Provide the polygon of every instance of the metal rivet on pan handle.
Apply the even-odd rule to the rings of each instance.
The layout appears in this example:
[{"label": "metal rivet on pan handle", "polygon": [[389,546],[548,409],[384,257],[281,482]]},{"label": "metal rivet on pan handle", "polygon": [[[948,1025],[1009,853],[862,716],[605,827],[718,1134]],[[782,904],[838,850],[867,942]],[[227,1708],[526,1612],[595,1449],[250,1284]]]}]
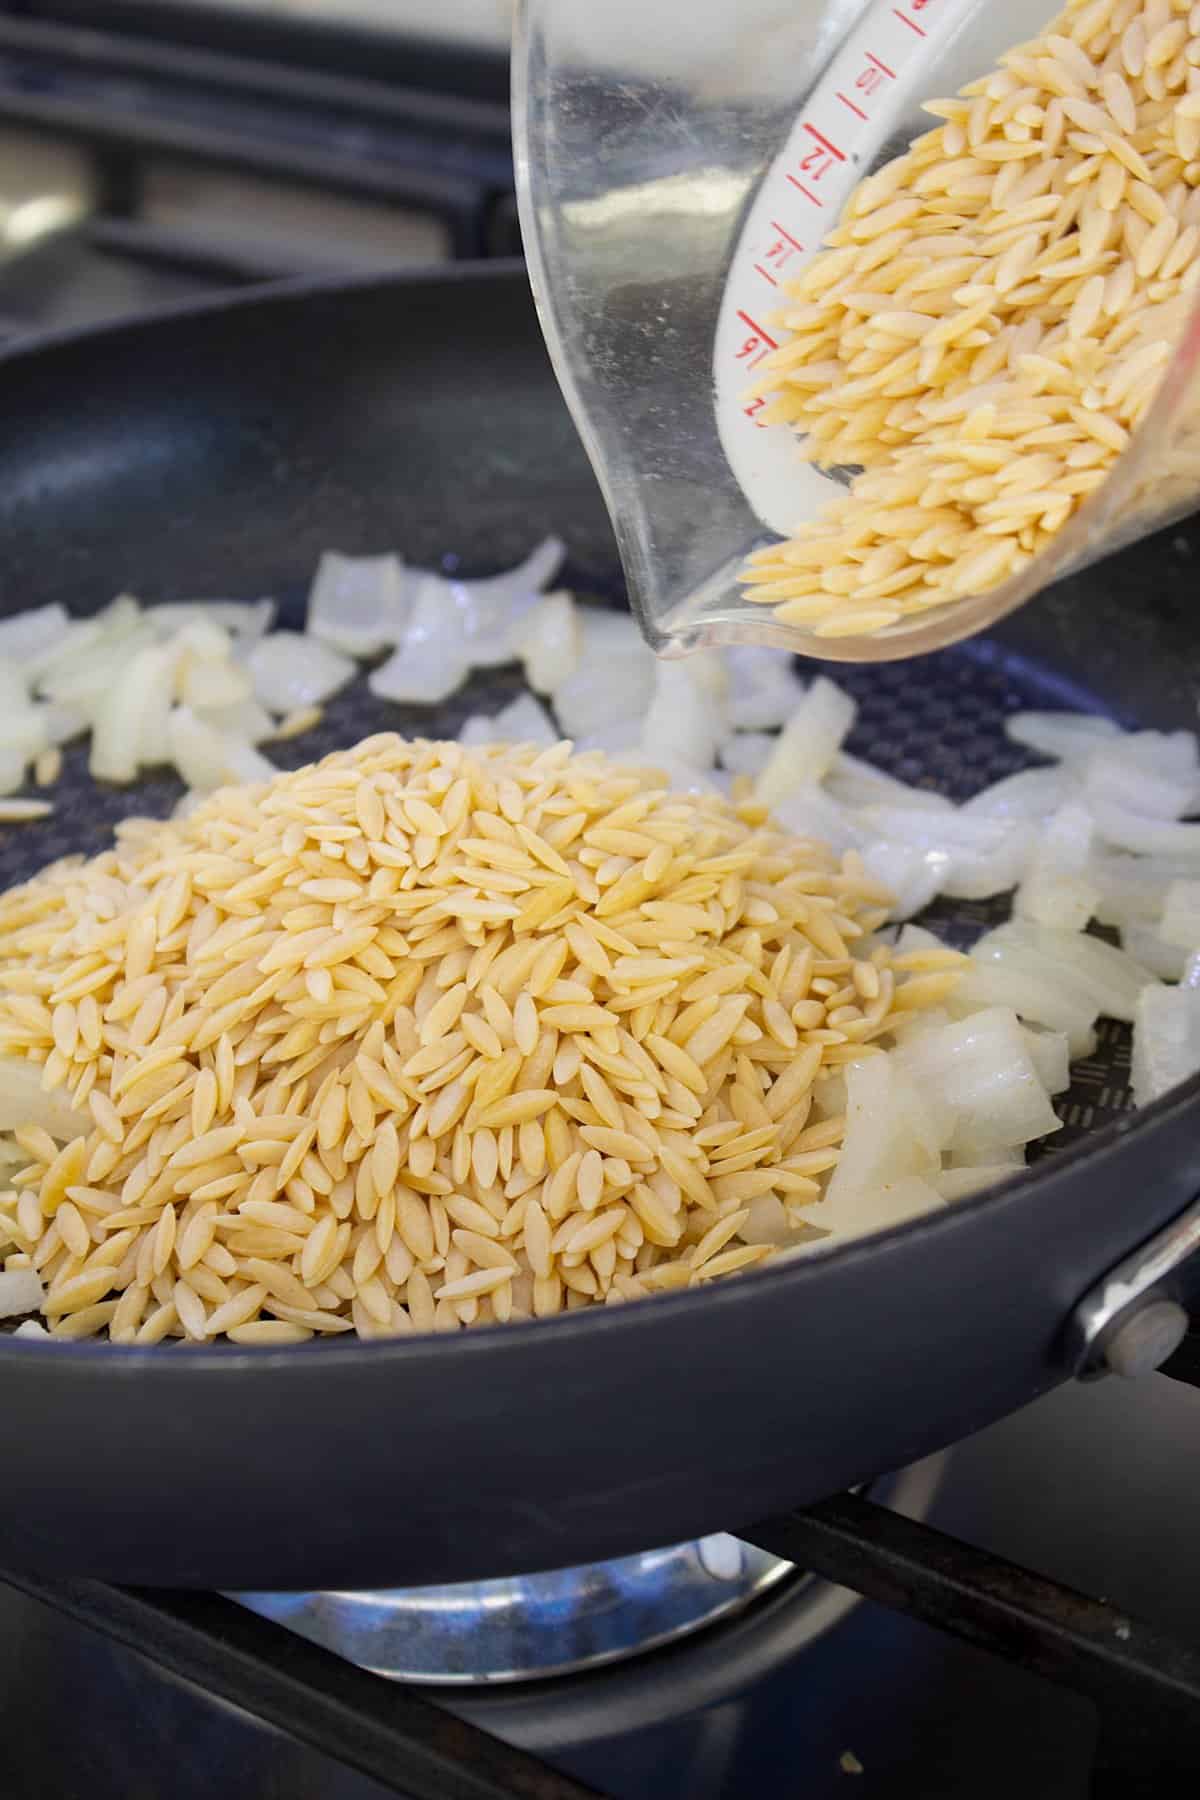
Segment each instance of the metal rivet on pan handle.
[{"label": "metal rivet on pan handle", "polygon": [[1075,1307],[1067,1326],[1067,1359],[1076,1377],[1087,1380],[1111,1373],[1134,1378],[1161,1367],[1180,1346],[1189,1329],[1189,1315],[1175,1296],[1176,1279],[1186,1263],[1200,1251],[1200,1201],[1196,1201],[1154,1236],[1107,1273]]}]

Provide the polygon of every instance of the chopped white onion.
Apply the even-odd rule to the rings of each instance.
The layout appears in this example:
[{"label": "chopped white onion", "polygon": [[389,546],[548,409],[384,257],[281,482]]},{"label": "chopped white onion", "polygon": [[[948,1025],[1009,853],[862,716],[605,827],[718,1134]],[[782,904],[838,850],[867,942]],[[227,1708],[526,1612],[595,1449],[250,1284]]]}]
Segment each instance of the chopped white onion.
[{"label": "chopped white onion", "polygon": [[931,1110],[928,1096],[938,1091],[916,1085],[897,1055],[869,1056],[846,1066],[846,1126],[842,1150],[821,1202],[799,1207],[811,1223],[842,1234],[852,1233],[859,1218],[857,1203],[865,1195],[904,1176],[925,1175],[937,1170],[949,1122],[944,1112]]},{"label": "chopped white onion", "polygon": [[16,1338],[27,1339],[36,1339],[48,1342],[55,1342],[49,1332],[37,1321],[30,1319],[17,1326],[12,1335]]},{"label": "chopped white onion", "polygon": [[172,760],[186,785],[196,791],[206,793],[224,785],[230,778],[229,760],[230,742],[198,718],[187,706],[176,706],[171,712],[168,723],[168,738]]},{"label": "chopped white onion", "polygon": [[296,708],[323,702],[345,685],[357,672],[352,661],[326,644],[293,631],[277,631],[267,635],[254,646],[248,658],[256,699],[270,711],[284,715]]},{"label": "chopped white onion", "polygon": [[513,701],[491,720],[496,732],[496,741],[535,744],[547,748],[559,741],[559,735],[545,709],[532,694],[523,694]]},{"label": "chopped white onion", "polygon": [[1026,1026],[1023,1030],[1025,1044],[1040,1080],[1048,1095],[1054,1096],[1067,1090],[1070,1084],[1070,1050],[1066,1034]]},{"label": "chopped white onion", "polygon": [[1184,979],[1189,960],[1189,952],[1186,948],[1167,943],[1157,930],[1144,925],[1128,924],[1121,929],[1122,948],[1163,981],[1178,981]]},{"label": "chopped white onion", "polygon": [[1156,980],[1150,972],[1122,950],[1092,935],[1052,929],[1016,919],[995,929],[982,941],[988,953],[994,953],[998,946],[1012,947],[1031,957],[1041,957],[1051,978],[1076,980],[1096,1000],[1099,1013],[1112,1018],[1131,1023],[1141,990]]},{"label": "chopped white onion", "polygon": [[895,778],[842,750],[837,755],[825,783],[828,790],[841,804],[854,808],[878,804],[898,806],[911,806],[925,811],[934,810],[949,812],[955,810],[949,798],[928,789],[917,788]]},{"label": "chopped white onion", "polygon": [[838,806],[820,786],[812,783],[792,788],[773,810],[775,819],[797,837],[823,840],[839,855],[848,849],[864,849],[868,840],[851,815]]},{"label": "chopped white onion", "polygon": [[1153,817],[1106,798],[1093,795],[1089,802],[1099,835],[1111,846],[1137,853],[1185,857],[1200,865],[1200,823],[1185,823]]},{"label": "chopped white onion", "polygon": [[516,568],[493,577],[470,581],[441,577],[426,577],[439,582],[460,621],[470,666],[481,667],[498,666],[516,659],[516,645],[525,621],[537,606],[543,590],[559,570],[565,555],[565,546],[556,538],[547,538]]},{"label": "chopped white onion", "polygon": [[45,1298],[45,1292],[37,1271],[30,1267],[0,1273],[0,1318],[13,1317],[40,1310]]},{"label": "chopped white onion", "polygon": [[1014,1010],[997,1006],[910,1041],[894,1054],[916,1091],[933,1096],[954,1115],[954,1125],[947,1145],[966,1155],[995,1143],[1022,1144],[1060,1129]]},{"label": "chopped white onion", "polygon": [[196,708],[197,716],[225,737],[236,738],[254,746],[267,741],[276,735],[277,727],[273,717],[255,700],[251,698],[227,706]]},{"label": "chopped white onion", "polygon": [[1172,988],[1157,986],[1146,988],[1139,998],[1133,1036],[1131,1083],[1136,1105],[1145,1106],[1200,1071],[1200,989],[1186,986]]},{"label": "chopped white onion", "polygon": [[756,781],[754,793],[755,802],[776,811],[781,800],[792,791],[824,779],[853,724],[858,709],[851,698],[826,677],[817,677],[780,733],[775,750]]},{"label": "chopped white onion", "polygon": [[734,646],[724,652],[723,659],[728,678],[728,713],[730,726],[737,731],[764,731],[784,726],[803,699],[804,685],[796,673],[793,660],[788,653],[752,646]]},{"label": "chopped white onion", "polygon": [[1006,733],[1013,741],[1049,757],[1065,760],[1090,754],[1100,740],[1114,738],[1120,735],[1119,728],[1114,722],[1101,716],[1069,712],[1024,711],[1010,715],[1005,722]]},{"label": "chopped white onion", "polygon": [[951,862],[945,853],[885,839],[870,838],[861,844],[860,853],[868,873],[894,896],[889,915],[893,920],[908,920],[928,906],[940,891]]},{"label": "chopped white onion", "polygon": [[643,723],[641,747],[648,761],[676,761],[701,771],[711,768],[725,727],[724,704],[720,697],[698,684],[688,661],[663,661],[656,664],[654,692]]},{"label": "chopped white onion", "polygon": [[961,811],[968,814],[1007,819],[1022,819],[1035,822],[1043,820],[1070,801],[1079,790],[1079,784],[1073,772],[1065,767],[1026,769],[1003,779],[982,790],[965,803]]},{"label": "chopped white onion", "polygon": [[764,731],[745,731],[728,736],[718,750],[719,760],[723,768],[736,775],[756,776],[768,761],[776,741],[774,735]]},{"label": "chopped white onion", "polygon": [[582,645],[579,662],[569,677],[552,691],[552,704],[560,726],[567,736],[579,740],[626,720],[636,719],[640,725],[653,696],[657,663],[628,615],[593,607],[579,609]]},{"label": "chopped white onion", "polygon": [[144,616],[162,639],[170,638],[189,625],[201,621],[209,622],[231,633],[239,647],[248,647],[269,631],[274,622],[277,609],[274,600],[265,598],[255,602],[228,600],[192,601],[158,603],[145,609]]},{"label": "chopped white onion", "polygon": [[36,663],[54,650],[67,639],[71,626],[70,618],[61,604],[53,603],[0,618],[0,658],[27,665]]},{"label": "chopped white onion", "polygon": [[564,589],[543,596],[523,622],[514,639],[514,651],[523,664],[527,682],[537,694],[553,694],[571,675],[578,665],[582,648],[583,636],[573,596]]},{"label": "chopped white onion", "polygon": [[401,643],[413,603],[413,582],[395,554],[354,557],[330,549],[322,555],[309,593],[306,632],[354,658],[371,658]]},{"label": "chopped white onion", "polygon": [[31,1125],[39,1126],[57,1140],[67,1141],[91,1129],[90,1117],[72,1108],[69,1096],[61,1089],[45,1090],[42,1085],[42,1071],[39,1065],[11,1056],[0,1057],[0,1131],[9,1131]]},{"label": "chopped white onion", "polygon": [[1174,773],[1169,765],[1148,763],[1144,756],[1137,756],[1135,740],[1121,739],[1092,753],[1085,764],[1085,791],[1090,805],[1126,810],[1142,818],[1170,821],[1178,820],[1193,809],[1200,794],[1200,771],[1180,767]]},{"label": "chopped white onion", "polygon": [[949,811],[904,806],[874,805],[861,809],[854,817],[868,839],[880,838],[893,842],[906,843],[927,852],[936,852],[947,861],[941,889],[956,898],[983,899],[1012,888],[1019,878],[1033,845],[1033,828],[1026,823]]},{"label": "chopped white onion", "polygon": [[1200,950],[1200,879],[1177,879],[1170,882],[1165,891],[1163,911],[1158,933],[1166,944],[1176,946],[1186,951]]},{"label": "chopped white onion", "polygon": [[947,1203],[953,1203],[1013,1178],[1014,1166],[1011,1162],[994,1164],[965,1166],[960,1168],[948,1168],[930,1177],[930,1183]]}]

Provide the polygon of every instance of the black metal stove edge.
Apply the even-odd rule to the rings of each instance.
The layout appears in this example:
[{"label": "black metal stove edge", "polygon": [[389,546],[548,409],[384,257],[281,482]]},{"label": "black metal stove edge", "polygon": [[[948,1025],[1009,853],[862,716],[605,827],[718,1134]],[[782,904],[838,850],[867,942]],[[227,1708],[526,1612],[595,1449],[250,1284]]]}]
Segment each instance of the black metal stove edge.
[{"label": "black metal stove edge", "polygon": [[409,1800],[593,1800],[596,1792],[467,1723],[400,1684],[382,1680],[216,1594],[112,1587],[85,1580],[50,1580],[0,1570],[0,1580],[135,1651],[175,1675],[236,1706]]},{"label": "black metal stove edge", "polygon": [[1035,1672],[1091,1701],[1097,1709],[1099,1744],[1092,1794],[1162,1795],[1164,1777],[1200,1769],[1200,1652],[1109,1606],[851,1493],[738,1531],[744,1539],[871,1599]]}]

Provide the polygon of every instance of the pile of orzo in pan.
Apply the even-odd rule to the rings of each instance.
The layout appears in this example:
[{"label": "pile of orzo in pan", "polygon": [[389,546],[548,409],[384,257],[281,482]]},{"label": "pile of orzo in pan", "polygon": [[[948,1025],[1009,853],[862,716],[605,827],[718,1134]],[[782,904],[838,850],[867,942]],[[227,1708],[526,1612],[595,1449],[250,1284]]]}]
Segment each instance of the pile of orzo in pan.
[{"label": "pile of orzo in pan", "polygon": [[30,1118],[7,1139],[0,1245],[7,1269],[36,1271],[51,1332],[148,1344],[170,1337],[272,1344],[353,1330],[366,1337],[521,1318],[705,1283],[765,1261],[781,1242],[819,1230],[822,1184],[837,1160],[845,1120],[821,1095],[844,1064],[886,1044],[903,1019],[944,999],[964,958],[931,948],[900,956],[876,939],[889,900],[856,859],[769,826],[762,808],[670,793],[660,779],[567,746],[466,748],[382,735],[266,785],[223,789],[183,821],[126,823],[108,853],[58,863],[0,899],[0,1086],[28,1088]]}]

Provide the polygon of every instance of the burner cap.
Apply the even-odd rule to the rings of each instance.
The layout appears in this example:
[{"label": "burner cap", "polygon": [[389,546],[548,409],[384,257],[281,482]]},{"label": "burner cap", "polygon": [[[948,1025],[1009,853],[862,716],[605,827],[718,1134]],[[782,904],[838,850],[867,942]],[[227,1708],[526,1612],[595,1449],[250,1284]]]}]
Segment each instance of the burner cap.
[{"label": "burner cap", "polygon": [[446,1684],[492,1684],[558,1676],[616,1662],[690,1634],[727,1617],[795,1572],[792,1565],[722,1532],[687,1543],[606,1562],[528,1575],[417,1589],[289,1594],[245,1593],[235,1596],[244,1604],[378,1674],[407,1681]]}]

